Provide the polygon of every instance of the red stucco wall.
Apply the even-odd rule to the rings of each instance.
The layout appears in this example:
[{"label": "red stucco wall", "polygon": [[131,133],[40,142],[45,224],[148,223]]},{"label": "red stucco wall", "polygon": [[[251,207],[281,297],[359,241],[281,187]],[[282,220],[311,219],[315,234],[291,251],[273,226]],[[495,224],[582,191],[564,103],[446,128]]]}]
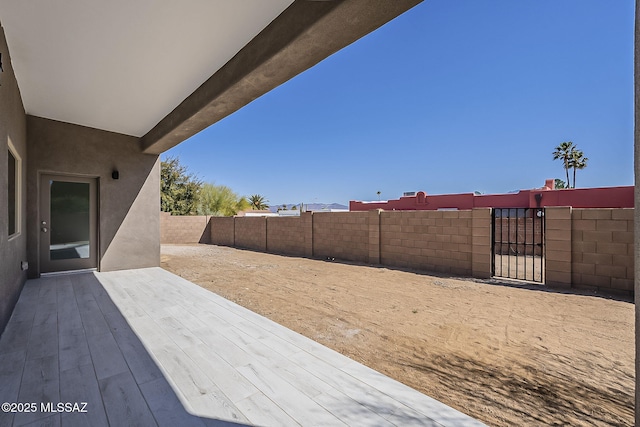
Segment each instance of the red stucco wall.
[{"label": "red stucco wall", "polygon": [[[617,187],[587,188],[555,190],[544,189],[522,190],[517,193],[507,194],[475,195],[471,193],[440,195],[427,195],[423,192],[418,192],[416,196],[403,197],[399,199],[380,202],[370,202],[350,201],[350,211],[362,211],[378,209],[389,210],[425,210],[454,209],[463,210],[482,207],[507,207],[511,208],[522,207],[571,206],[575,208],[629,208],[634,207],[634,186],[622,186]],[[535,198],[538,194],[542,195],[539,206]]]}]

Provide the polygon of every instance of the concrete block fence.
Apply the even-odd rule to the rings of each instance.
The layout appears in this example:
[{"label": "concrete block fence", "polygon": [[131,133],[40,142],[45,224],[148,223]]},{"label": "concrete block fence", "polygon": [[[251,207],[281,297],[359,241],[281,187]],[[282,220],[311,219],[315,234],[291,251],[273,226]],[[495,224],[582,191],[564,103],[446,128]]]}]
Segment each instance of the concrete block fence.
[{"label": "concrete block fence", "polygon": [[595,209],[579,209],[568,207],[546,208],[545,216],[546,226],[546,283],[551,285],[620,293],[632,295],[634,288],[634,208],[614,209],[599,208]]},{"label": "concrete block fence", "polygon": [[165,212],[160,212],[160,239],[161,243],[210,243],[210,216],[173,216],[169,213]]},{"label": "concrete block fence", "polygon": [[[307,212],[298,217],[177,217],[161,214],[161,243],[207,243],[296,256],[327,258],[416,269],[488,279],[492,274],[492,221],[490,208],[477,208],[472,210],[448,211],[371,211],[330,213],[320,212]],[[633,295],[634,278],[633,209],[575,209],[568,207],[550,207],[545,209],[545,283],[550,286],[569,287]]]},{"label": "concrete block fence", "polygon": [[485,278],[491,276],[491,210],[486,208],[464,211],[381,211],[325,213],[302,213],[300,217],[261,217],[211,218],[211,243],[290,255],[323,258],[330,257],[342,260],[411,268]]}]

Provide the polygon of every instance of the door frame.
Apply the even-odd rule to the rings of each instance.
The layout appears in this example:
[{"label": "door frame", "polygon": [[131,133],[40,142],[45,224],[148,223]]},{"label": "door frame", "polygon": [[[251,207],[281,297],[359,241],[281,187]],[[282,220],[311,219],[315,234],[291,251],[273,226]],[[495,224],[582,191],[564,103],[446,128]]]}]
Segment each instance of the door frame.
[{"label": "door frame", "polygon": [[528,282],[545,283],[545,268],[546,264],[545,249],[545,208],[518,207],[516,208],[492,208],[492,218],[491,233],[492,237],[491,264],[492,277],[497,277],[510,279],[523,280]]},{"label": "door frame", "polygon": [[[39,274],[89,269],[99,269],[99,216],[99,178],[95,176],[69,175],[51,172],[40,172],[39,177],[39,194],[37,231],[38,235],[38,246]],[[85,183],[89,184],[89,213],[90,217],[89,226],[89,257],[59,260],[50,260],[50,181]],[[45,233],[42,228],[48,229]]]}]

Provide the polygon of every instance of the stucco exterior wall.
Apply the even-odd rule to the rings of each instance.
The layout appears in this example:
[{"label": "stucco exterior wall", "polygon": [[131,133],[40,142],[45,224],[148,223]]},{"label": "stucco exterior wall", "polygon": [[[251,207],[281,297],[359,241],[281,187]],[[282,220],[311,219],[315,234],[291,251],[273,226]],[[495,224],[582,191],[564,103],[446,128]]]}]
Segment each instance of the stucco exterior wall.
[{"label": "stucco exterior wall", "polygon": [[[635,1],[635,10],[634,51],[634,176],[635,180],[634,193],[634,222],[640,222],[640,24],[640,1]],[[634,228],[634,278],[635,310],[635,412],[635,425],[640,425],[640,226]]]},{"label": "stucco exterior wall", "polygon": [[[23,285],[27,277],[27,272],[21,270],[21,262],[27,260],[27,237],[26,226],[27,194],[25,186],[28,161],[27,154],[26,125],[26,117],[19,89],[16,82],[3,30],[0,29],[0,50],[3,54],[2,58],[4,71],[0,75],[0,279],[0,333],[4,330],[16,303]],[[20,197],[19,232],[8,239],[8,211],[7,207],[8,193],[8,175],[7,167],[9,142],[11,142],[22,162],[21,180],[22,190]]]},{"label": "stucco exterior wall", "polygon": [[[634,186],[629,186],[552,190],[545,186],[541,189],[521,190],[517,193],[477,195],[472,193],[429,195],[423,192],[419,192],[414,196],[404,196],[399,199],[373,202],[350,201],[349,211],[362,211],[380,209],[389,211],[394,210],[434,210],[452,208],[463,210],[486,207],[497,208],[526,208],[568,206],[579,208],[629,208],[634,206]],[[536,197],[540,198],[539,202]]]},{"label": "stucco exterior wall", "polygon": [[[27,228],[34,231],[28,235],[28,256],[30,264],[34,267],[29,270],[30,277],[36,277],[39,272],[38,242],[39,204],[39,175],[45,173],[94,177],[98,179],[99,239],[99,269],[103,271],[160,266],[160,229],[159,222],[160,200],[160,163],[158,155],[144,154],[140,151],[139,138],[31,116],[27,116],[27,143],[30,156],[27,178]],[[113,179],[111,175],[114,169],[119,171],[119,179]]]}]

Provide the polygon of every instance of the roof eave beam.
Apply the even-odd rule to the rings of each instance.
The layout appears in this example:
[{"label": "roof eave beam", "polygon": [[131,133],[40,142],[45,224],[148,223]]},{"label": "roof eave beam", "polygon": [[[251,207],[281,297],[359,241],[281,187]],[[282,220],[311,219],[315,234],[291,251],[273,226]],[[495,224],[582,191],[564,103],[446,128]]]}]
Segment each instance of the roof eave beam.
[{"label": "roof eave beam", "polygon": [[345,0],[323,1],[296,0],[280,15],[222,67],[147,133],[141,139],[141,148],[145,153],[160,154],[243,107],[274,88],[313,66],[327,57],[383,25],[422,1],[418,0]]}]

